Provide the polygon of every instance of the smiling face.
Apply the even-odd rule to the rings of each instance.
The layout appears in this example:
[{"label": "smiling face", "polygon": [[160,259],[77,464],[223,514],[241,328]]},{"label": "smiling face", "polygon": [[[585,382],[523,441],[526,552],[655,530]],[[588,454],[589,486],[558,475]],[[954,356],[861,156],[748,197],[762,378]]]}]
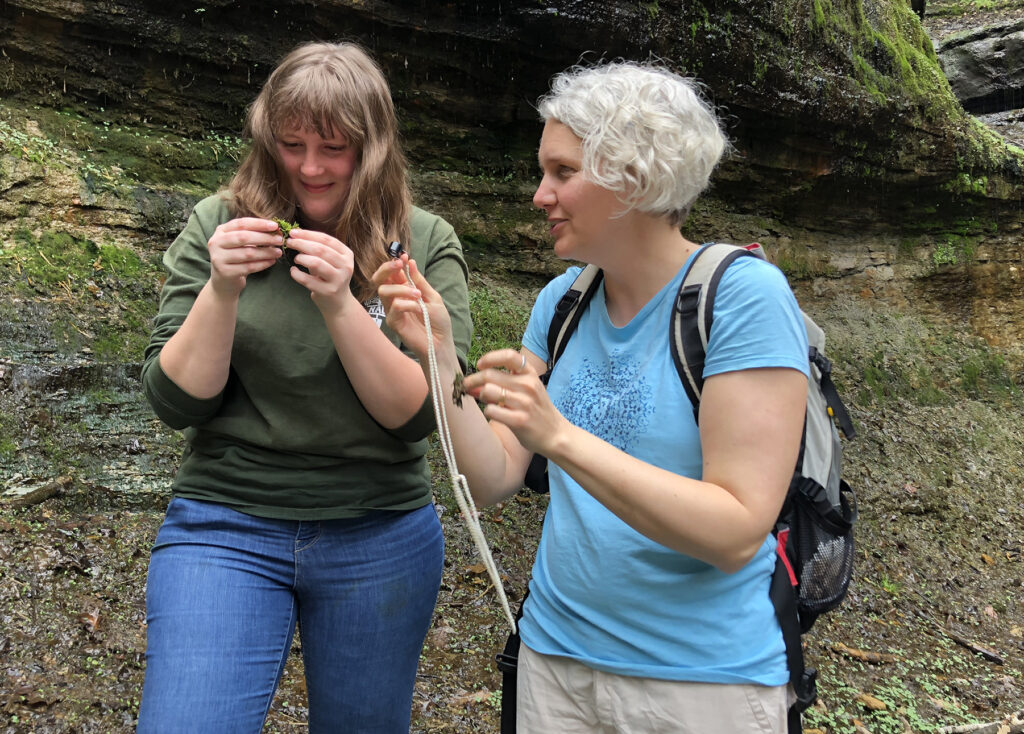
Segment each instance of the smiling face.
[{"label": "smiling face", "polygon": [[285,126],[274,138],[285,177],[295,198],[301,223],[308,227],[327,230],[336,222],[344,208],[357,165],[357,153],[345,137],[334,131],[325,139],[317,131],[294,125]]},{"label": "smiling face", "polygon": [[581,140],[565,125],[552,119],[545,124],[538,155],[543,177],[533,198],[533,204],[546,212],[551,232],[555,239],[554,248],[556,256],[591,262],[586,253],[614,241],[617,232],[625,223],[625,218],[618,216],[626,208],[615,193],[586,179],[582,170],[583,149]]}]

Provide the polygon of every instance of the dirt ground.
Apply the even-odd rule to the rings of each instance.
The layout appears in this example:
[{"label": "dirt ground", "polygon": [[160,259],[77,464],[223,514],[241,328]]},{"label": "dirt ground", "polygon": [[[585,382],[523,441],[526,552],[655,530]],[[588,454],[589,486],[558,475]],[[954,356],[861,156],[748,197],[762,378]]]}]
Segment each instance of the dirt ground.
[{"label": "dirt ground", "polygon": [[[1024,505],[1021,501],[1024,460],[1019,427],[1024,421],[1024,394],[1003,370],[965,371],[963,365],[995,358],[975,336],[921,315],[913,306],[833,294],[825,300],[799,288],[802,304],[828,329],[840,387],[849,404],[860,435],[847,445],[845,474],[857,492],[860,505],[856,575],[847,600],[837,612],[819,621],[807,638],[808,660],[820,670],[820,702],[805,719],[808,729],[823,732],[937,732],[943,726],[996,720],[1024,707]],[[71,479],[7,477],[7,486],[33,487],[47,499],[17,508],[8,500],[0,509],[0,702],[3,732],[132,732],[144,673],[144,589],[148,553],[168,497],[166,488],[180,450],[180,440],[150,417],[132,382],[50,402],[53,392],[22,393],[8,364],[0,395],[24,398],[2,406],[36,422],[27,435],[43,438],[46,424],[83,427],[59,432],[55,449],[98,459]],[[497,732],[499,679],[493,659],[505,638],[505,621],[456,509],[443,471],[437,472],[437,505],[446,529],[447,557],[440,598],[421,662],[414,702],[414,732]],[[546,498],[523,493],[501,507],[482,510],[483,525],[513,601],[526,585]],[[297,642],[266,726],[267,732],[303,732],[306,723],[305,692]]]}]

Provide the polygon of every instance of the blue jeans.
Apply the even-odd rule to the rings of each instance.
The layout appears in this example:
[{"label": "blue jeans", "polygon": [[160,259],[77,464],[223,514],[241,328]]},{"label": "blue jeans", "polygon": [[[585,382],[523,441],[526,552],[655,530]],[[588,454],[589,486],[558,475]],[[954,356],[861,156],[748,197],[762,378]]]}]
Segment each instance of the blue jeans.
[{"label": "blue jeans", "polygon": [[298,621],[309,699],[309,730],[313,733],[347,731],[365,734],[406,734],[409,730],[413,688],[420,651],[432,617],[442,574],[444,544],[441,526],[432,505],[406,512],[376,511],[358,518],[323,521],[288,521],[254,517],[215,503],[173,498],[154,545],[147,584],[147,664],[138,728],[141,734],[187,733],[254,734],[261,730],[283,670]]}]

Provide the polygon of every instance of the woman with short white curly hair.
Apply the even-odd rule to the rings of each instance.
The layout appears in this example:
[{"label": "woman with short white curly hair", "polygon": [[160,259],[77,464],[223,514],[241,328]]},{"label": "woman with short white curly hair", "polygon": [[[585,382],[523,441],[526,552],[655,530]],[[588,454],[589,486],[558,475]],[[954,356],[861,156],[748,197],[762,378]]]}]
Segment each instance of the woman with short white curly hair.
[{"label": "woman with short white curly hair", "polygon": [[[701,246],[685,238],[679,229],[727,146],[717,118],[694,82],[657,65],[622,62],[573,68],[558,76],[539,106],[544,125],[538,156],[542,177],[532,201],[545,212],[557,256],[599,266],[604,275],[545,384],[540,377],[552,364],[546,335],[557,305],[581,269],[574,266],[539,293],[520,350],[502,349],[485,354],[463,384],[477,401],[447,412],[458,461],[479,505],[500,502],[520,490],[533,454],[547,457],[550,500],[521,622],[517,719],[519,732],[785,732],[787,723],[788,673],[783,640],[768,593],[775,557],[771,534],[799,452],[807,386],[807,342],[800,311],[781,271],[757,258],[740,258],[727,269],[717,289],[698,421],[675,368],[667,336],[676,292]],[[407,285],[397,263],[384,264],[374,276],[393,327],[426,364],[427,340],[417,296],[428,304],[440,371],[449,380],[460,370],[442,302],[410,262],[414,286]]]},{"label": "woman with short white curly hair", "polygon": [[624,203],[646,213],[667,218],[675,227],[683,225],[695,200],[707,186],[712,173],[727,147],[727,140],[709,104],[700,95],[697,82],[656,66],[623,62],[594,67],[577,66],[554,78],[551,92],[540,100],[538,108],[543,121],[555,120],[566,126],[582,141],[583,170],[587,179],[619,195]]}]

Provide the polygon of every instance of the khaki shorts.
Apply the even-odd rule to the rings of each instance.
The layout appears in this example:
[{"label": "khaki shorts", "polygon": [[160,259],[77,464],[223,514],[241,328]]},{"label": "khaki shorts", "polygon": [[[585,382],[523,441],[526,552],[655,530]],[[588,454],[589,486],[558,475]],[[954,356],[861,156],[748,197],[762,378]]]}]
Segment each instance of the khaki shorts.
[{"label": "khaki shorts", "polygon": [[540,654],[522,645],[519,652],[517,699],[517,733],[523,734],[785,734],[791,693],[788,686],[769,687],[751,684],[719,684],[672,681],[617,675],[596,670],[568,658]]}]

